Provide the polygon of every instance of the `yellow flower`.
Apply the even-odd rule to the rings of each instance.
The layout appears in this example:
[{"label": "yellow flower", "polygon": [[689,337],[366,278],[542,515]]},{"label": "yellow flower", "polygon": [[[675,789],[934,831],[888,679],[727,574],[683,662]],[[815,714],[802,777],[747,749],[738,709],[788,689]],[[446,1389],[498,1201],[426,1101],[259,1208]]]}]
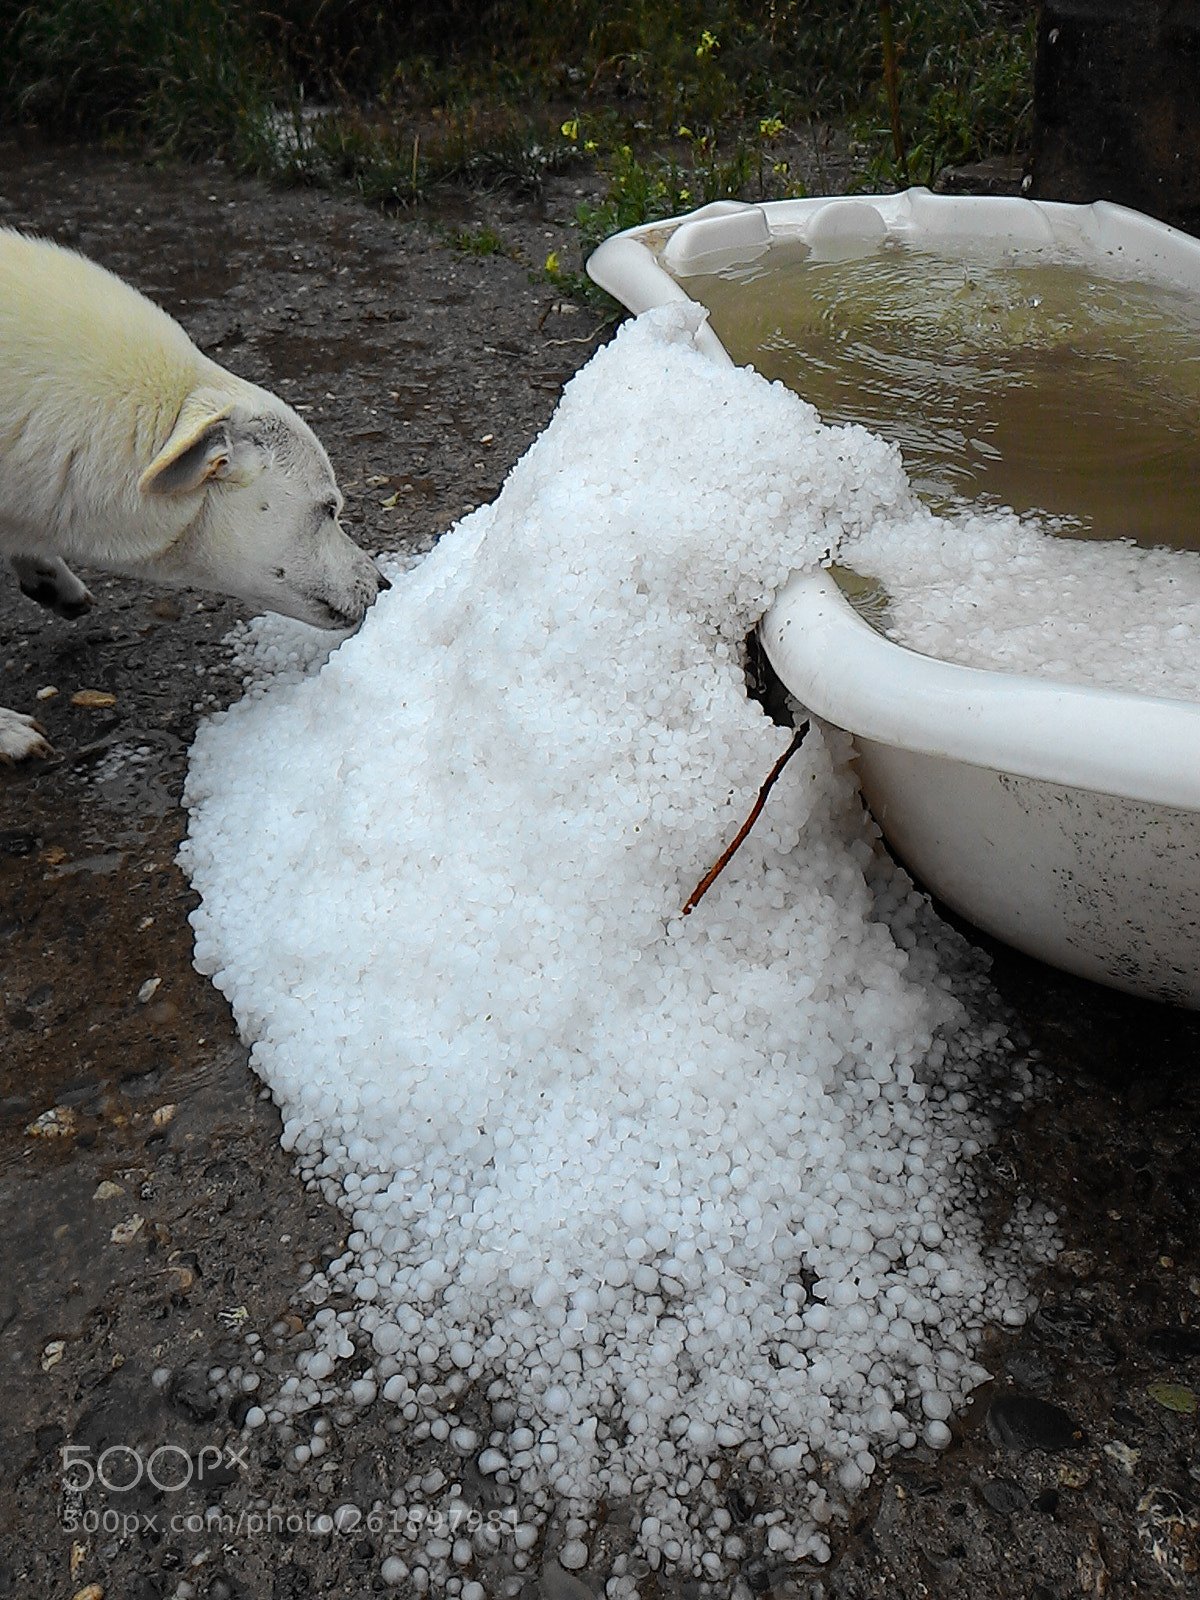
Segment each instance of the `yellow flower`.
[{"label": "yellow flower", "polygon": [[701,39],[695,53],[698,59],[705,59],[719,48],[719,40],[709,29],[703,29]]},{"label": "yellow flower", "polygon": [[579,124],[578,119],[570,119],[562,123],[561,128],[561,132],[562,136],[572,141],[577,141],[579,134]]},{"label": "yellow flower", "polygon": [[598,148],[597,141],[589,139],[585,142],[583,147],[586,152],[594,152]]},{"label": "yellow flower", "polygon": [[548,255],[545,262],[545,271],[547,275],[552,277],[558,275],[560,271],[560,259],[557,251],[551,251]]},{"label": "yellow flower", "polygon": [[784,124],[780,118],[774,117],[761,119],[759,126],[760,135],[767,138],[777,138],[784,130]]},{"label": "yellow flower", "polygon": [[690,139],[694,136],[692,130],[685,125],[680,125],[677,131],[678,137]]}]

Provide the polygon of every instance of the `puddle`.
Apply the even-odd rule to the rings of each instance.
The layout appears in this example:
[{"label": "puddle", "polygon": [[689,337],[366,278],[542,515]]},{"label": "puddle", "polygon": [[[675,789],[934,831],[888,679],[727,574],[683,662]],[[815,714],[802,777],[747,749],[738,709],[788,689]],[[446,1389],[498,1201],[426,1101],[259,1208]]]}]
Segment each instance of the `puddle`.
[{"label": "puddle", "polygon": [[108,841],[126,843],[145,834],[148,825],[177,809],[185,767],[185,752],[181,740],[169,734],[135,729],[123,730],[104,751],[98,753],[85,779],[105,812],[105,823],[101,830]]}]

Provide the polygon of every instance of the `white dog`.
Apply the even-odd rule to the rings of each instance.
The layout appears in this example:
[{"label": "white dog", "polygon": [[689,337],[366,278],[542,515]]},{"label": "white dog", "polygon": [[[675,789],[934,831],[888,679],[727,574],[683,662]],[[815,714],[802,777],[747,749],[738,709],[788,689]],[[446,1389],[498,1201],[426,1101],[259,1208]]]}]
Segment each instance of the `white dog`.
[{"label": "white dog", "polygon": [[[0,556],[9,556],[26,595],[67,617],[86,611],[92,597],[66,564],[67,560],[175,586],[202,586],[330,630],[354,628],[387,581],[338,524],[342,501],[326,453],[306,423],[278,397],[228,372],[199,352],[175,320],[116,277],[76,253],[0,228]],[[31,718],[0,708],[0,758],[17,759],[49,750]]]}]

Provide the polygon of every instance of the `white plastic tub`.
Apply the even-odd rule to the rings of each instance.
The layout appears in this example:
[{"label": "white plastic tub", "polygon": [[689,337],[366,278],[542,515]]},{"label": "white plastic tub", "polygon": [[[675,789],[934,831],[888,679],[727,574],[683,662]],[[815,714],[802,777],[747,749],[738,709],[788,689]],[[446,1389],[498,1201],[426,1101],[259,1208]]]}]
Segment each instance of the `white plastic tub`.
[{"label": "white plastic tub", "polygon": [[[1200,1008],[1200,705],[972,669],[922,656],[885,639],[860,618],[828,575],[793,579],[763,621],[763,645],[783,682],[810,711],[854,735],[864,793],[891,846],[928,888],[975,925],[1056,966],[1130,992]],[[789,239],[824,257],[872,249],[888,234],[933,249],[983,241],[999,248],[1042,244],[1200,293],[1200,242],[1149,218],[1105,202],[1082,206],[1004,198],[940,197],[919,189],[896,195],[778,202],[755,207],[721,202],[686,217],[629,231],[604,242],[587,263],[590,276],[634,312],[688,297],[678,278],[750,260]],[[730,359],[707,326],[704,344],[715,360]]]}]

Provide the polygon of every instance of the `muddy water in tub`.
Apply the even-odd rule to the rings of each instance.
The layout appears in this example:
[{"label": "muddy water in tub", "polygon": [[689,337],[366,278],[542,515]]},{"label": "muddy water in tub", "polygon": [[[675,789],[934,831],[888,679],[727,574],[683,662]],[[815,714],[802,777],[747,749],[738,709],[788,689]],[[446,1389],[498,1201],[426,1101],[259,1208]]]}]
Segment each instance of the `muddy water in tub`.
[{"label": "muddy water in tub", "polygon": [[1064,532],[1200,550],[1200,295],[1097,275],[1094,270],[1024,257],[1005,260],[939,256],[890,241],[865,256],[831,262],[800,257],[796,245],[774,249],[757,264],[682,279],[687,292],[710,309],[713,327],[734,359],[781,380],[815,404],[826,422],[859,421],[899,445],[917,490],[940,509],[968,499],[1071,518]]}]

